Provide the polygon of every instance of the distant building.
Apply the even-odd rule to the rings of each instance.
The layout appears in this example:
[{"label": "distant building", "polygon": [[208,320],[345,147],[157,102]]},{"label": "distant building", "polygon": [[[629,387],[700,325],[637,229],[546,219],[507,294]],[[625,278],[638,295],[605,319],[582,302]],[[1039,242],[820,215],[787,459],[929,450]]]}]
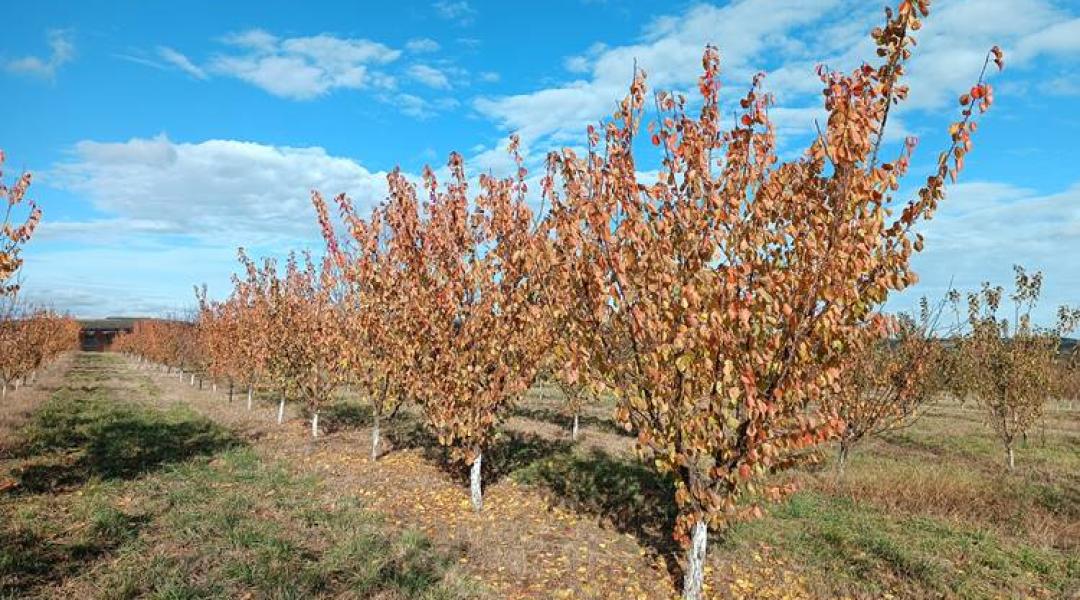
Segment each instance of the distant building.
[{"label": "distant building", "polygon": [[113,341],[118,334],[132,332],[134,323],[141,319],[124,317],[109,317],[104,319],[80,320],[81,329],[80,336],[80,346],[82,351],[108,351]]}]

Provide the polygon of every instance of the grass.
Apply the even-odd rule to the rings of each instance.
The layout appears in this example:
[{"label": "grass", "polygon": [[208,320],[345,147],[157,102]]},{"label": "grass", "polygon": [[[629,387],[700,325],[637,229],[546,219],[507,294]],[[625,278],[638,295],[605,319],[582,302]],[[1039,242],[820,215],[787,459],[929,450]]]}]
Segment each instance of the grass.
[{"label": "grass", "polygon": [[[914,426],[857,447],[843,480],[837,481],[831,466],[783,475],[797,482],[802,489],[780,505],[769,506],[765,518],[715,535],[710,551],[717,572],[733,565],[748,573],[748,557],[764,548],[781,563],[797,570],[819,596],[996,598],[1001,597],[1073,597],[1080,593],[1080,439],[1080,412],[1056,408],[1017,450],[1017,471],[1009,474],[1004,470],[1004,453],[992,431],[984,423],[977,406],[945,402],[935,408]],[[674,517],[671,482],[647,466],[620,454],[509,430],[497,450],[489,453],[484,465],[523,484],[534,486],[576,513],[593,516],[663,557],[678,551],[669,536]],[[547,393],[542,403],[533,392],[513,414],[534,421],[562,423],[556,395]],[[610,434],[620,429],[594,406],[585,427]],[[433,441],[408,439],[400,445],[430,445]],[[362,415],[352,425],[367,425]]]},{"label": "grass", "polygon": [[[108,370],[94,372],[98,358],[82,356],[68,382],[31,417],[14,452],[1,463],[17,484],[0,494],[0,597],[201,598],[463,598],[480,594],[477,588],[454,571],[453,558],[434,551],[427,539],[414,533],[393,534],[353,500],[333,498],[315,478],[296,477],[279,464],[270,463],[223,428],[178,405],[161,411],[117,398],[118,390],[102,381]],[[130,388],[142,394],[146,389],[136,383]]]},{"label": "grass", "polygon": [[878,596],[888,592],[914,596],[955,596],[965,598],[1041,595],[1066,598],[1080,576],[1080,562],[1075,556],[1031,543],[1011,539],[979,527],[922,516],[891,515],[843,498],[808,491],[799,493],[771,511],[767,519],[735,526],[722,541],[719,552],[736,555],[765,542],[790,564],[798,564],[832,594],[843,593]]},{"label": "grass", "polygon": [[[300,477],[221,427],[180,405],[167,406],[155,385],[118,367],[113,358],[81,354],[65,383],[31,418],[0,464],[0,597],[303,598],[456,598],[484,595],[485,591],[458,571],[471,550],[445,545],[440,550],[418,532],[394,533],[356,501],[336,493],[317,477]],[[709,547],[713,572],[751,574],[777,585],[775,566],[791,571],[819,597],[1078,597],[1080,586],[1080,411],[1058,407],[1017,451],[1017,472],[1005,473],[1001,448],[973,405],[942,404],[911,428],[868,442],[855,450],[842,481],[828,468],[784,474],[802,490],[769,510],[765,518],[716,533]],[[561,422],[557,398],[549,393],[542,402],[529,396],[516,413],[518,424],[503,431],[485,454],[485,483],[492,485],[506,477],[633,539],[677,572],[670,533],[675,517],[670,480],[628,456],[632,440],[622,435],[601,408],[592,407],[583,420],[586,438],[604,436],[605,446],[572,442],[540,421]],[[425,448],[427,461],[446,461],[430,434],[409,411],[382,425],[389,448]],[[327,431],[345,434],[371,423],[368,407],[344,398],[321,412]],[[527,532],[528,521],[505,524]],[[550,552],[565,551],[554,538]]]},{"label": "grass", "polygon": [[[748,557],[762,548],[806,577],[820,596],[880,597],[888,593],[905,597],[1073,597],[1080,592],[1080,547],[1076,523],[1080,522],[1080,475],[1076,436],[1070,427],[1051,427],[1018,450],[1019,467],[1016,473],[1004,473],[1002,454],[991,431],[982,424],[974,407],[947,406],[911,428],[858,448],[842,481],[837,481],[831,467],[785,475],[799,483],[801,490],[781,504],[772,506],[762,520],[740,524],[716,536],[710,550],[714,565],[747,565]],[[574,510],[598,516],[660,553],[673,551],[669,531],[674,518],[670,482],[639,463],[579,446],[554,452],[516,470],[512,477],[523,483],[537,485]],[[1071,422],[1075,414],[1053,416]]]}]

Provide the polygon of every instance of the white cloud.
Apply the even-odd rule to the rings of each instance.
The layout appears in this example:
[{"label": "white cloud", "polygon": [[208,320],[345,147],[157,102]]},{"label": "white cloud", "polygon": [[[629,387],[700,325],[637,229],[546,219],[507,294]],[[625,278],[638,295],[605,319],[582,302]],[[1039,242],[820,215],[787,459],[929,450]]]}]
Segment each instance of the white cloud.
[{"label": "white cloud", "polygon": [[564,59],[563,64],[568,71],[575,73],[587,73],[590,69],[590,65],[589,61],[586,57],[579,55],[575,56],[571,56]]},{"label": "white cloud", "polygon": [[[328,196],[347,191],[360,207],[374,205],[385,196],[385,174],[370,171],[350,159],[332,156],[320,147],[291,148],[228,140],[210,140],[199,143],[176,143],[161,135],[151,139],[135,139],[118,143],[83,141],[75,145],[70,160],[54,167],[46,174],[53,185],[85,196],[98,211],[109,216],[104,224],[147,234],[177,234],[201,240],[227,240],[238,245],[254,245],[270,239],[301,239],[318,234],[309,199],[310,190],[318,189]],[[100,222],[56,224],[58,231],[73,233],[80,229],[102,231]],[[49,235],[49,228],[43,228],[43,235]]]},{"label": "white cloud", "polygon": [[416,38],[409,40],[406,44],[406,49],[411,52],[416,53],[424,53],[435,52],[440,49],[440,45],[435,40],[428,38]]},{"label": "white cloud", "polygon": [[439,0],[431,6],[440,17],[446,20],[453,21],[460,25],[467,25],[471,24],[475,17],[477,11],[465,0]]},{"label": "white cloud", "polygon": [[54,29],[47,32],[47,36],[50,53],[49,57],[43,58],[36,56],[26,56],[6,61],[5,68],[10,71],[38,77],[50,80],[54,79],[60,67],[72,60],[75,54],[75,46],[71,39],[71,31]]},{"label": "white cloud", "polygon": [[422,64],[417,64],[409,67],[408,74],[414,79],[430,87],[438,89],[449,89],[451,85],[449,80],[445,73],[431,66]]},{"label": "white cloud", "polygon": [[427,103],[423,98],[410,94],[400,94],[396,99],[396,106],[405,114],[420,119],[430,118],[434,114],[429,108]]},{"label": "white cloud", "polygon": [[207,281],[212,295],[220,297],[230,290],[229,274],[237,270],[236,248],[243,245],[255,256],[280,256],[290,249],[321,251],[322,243],[310,198],[311,189],[318,189],[327,197],[347,192],[363,214],[386,197],[385,173],[371,171],[349,158],[333,156],[319,147],[293,148],[230,140],[209,140],[196,143],[178,143],[163,136],[113,143],[86,141],[77,143],[63,162],[42,173],[41,181],[48,187],[66,190],[89,203],[97,216],[82,221],[45,219],[26,253],[27,275],[23,292],[26,300],[46,304],[84,316],[145,314],[162,315],[193,307],[192,285]]},{"label": "white cloud", "polygon": [[157,48],[159,57],[168,63],[196,78],[202,80],[208,79],[205,71],[193,63],[183,54],[171,48],[165,46],[161,46]]},{"label": "white cloud", "polygon": [[491,71],[483,71],[478,74],[478,78],[481,82],[490,83],[498,82],[501,78],[499,73]]},{"label": "white cloud", "polygon": [[222,54],[213,59],[208,67],[213,73],[241,79],[275,95],[296,100],[310,100],[338,88],[359,89],[367,87],[392,88],[395,82],[391,76],[371,68],[391,63],[400,57],[401,51],[367,39],[348,39],[335,37],[328,34],[281,39],[267,32],[257,29],[230,35],[223,39],[226,43],[245,51],[239,54]]},{"label": "white cloud", "polygon": [[[560,142],[577,139],[586,124],[610,114],[616,102],[625,95],[635,62],[648,73],[648,84],[655,89],[692,89],[701,69],[700,58],[706,43],[719,46],[726,98],[731,99],[744,90],[755,72],[767,72],[766,87],[776,94],[780,108],[799,118],[819,109],[821,84],[813,69],[820,62],[845,71],[874,56],[868,32],[883,20],[879,4],[845,0],[822,0],[811,7],[801,0],[737,0],[722,6],[697,4],[678,14],[653,19],[636,43],[610,47],[598,44],[564,60],[563,66],[576,77],[554,86],[515,95],[477,98],[473,107],[506,130],[517,131],[525,138]],[[1070,63],[1073,72],[1080,61],[1080,19],[1047,0],[955,0],[937,5],[916,36],[919,43],[909,69],[910,99],[897,114],[897,126],[907,110],[937,110],[955,105],[955,98],[974,81],[989,48],[996,43],[1005,48],[1007,65],[1022,72],[1038,57],[1050,56]],[[1065,95],[1071,90],[1066,77],[1055,88]],[[889,131],[893,139],[902,127]]]},{"label": "white cloud", "polygon": [[382,98],[383,101],[393,105],[405,115],[421,120],[426,120],[436,116],[439,112],[454,109],[460,105],[459,101],[451,97],[445,97],[434,99],[427,99],[411,94],[403,93],[395,96]]},{"label": "white cloud", "polygon": [[[32,304],[48,306],[83,317],[126,316],[161,316],[186,314],[196,306],[193,290],[195,284],[207,283],[212,294],[222,298],[230,290],[228,275],[239,270],[235,247],[220,245],[200,247],[172,247],[141,241],[132,242],[130,235],[125,244],[82,245],[78,248],[47,249],[40,247],[29,249],[26,255],[27,274],[21,294],[22,299]],[[92,272],[94,277],[81,275]]]},{"label": "white cloud", "polygon": [[655,19],[646,29],[642,42],[630,45],[609,47],[595,46],[569,66],[580,69],[587,67],[587,77],[530,93],[493,98],[480,98],[474,104],[479,111],[508,129],[520,132],[523,138],[534,139],[551,136],[556,140],[579,136],[587,123],[610,113],[616,102],[625,95],[635,63],[647,72],[650,85],[659,88],[680,88],[691,85],[699,74],[702,51],[707,43],[720,43],[727,81],[749,81],[752,73],[765,65],[754,65],[754,60],[761,60],[778,42],[778,36],[815,22],[824,14],[832,14],[840,0],[828,0],[811,11],[801,0],[744,0],[720,7],[698,4],[679,16]]},{"label": "white cloud", "polygon": [[973,292],[985,280],[1008,287],[1012,284],[1012,264],[1020,264],[1031,270],[1042,270],[1045,274],[1044,296],[1036,316],[1041,323],[1050,324],[1056,307],[1062,304],[1076,304],[1075,290],[1080,289],[1080,261],[1070,260],[1061,253],[1080,246],[1080,180],[1062,191],[1044,194],[1003,182],[978,181],[957,184],[949,189],[936,217],[921,227],[926,239],[925,250],[913,259],[913,267],[920,277],[920,283],[891,302],[890,306],[899,309],[909,308],[921,294],[937,300],[943,296],[951,279],[954,289]]}]

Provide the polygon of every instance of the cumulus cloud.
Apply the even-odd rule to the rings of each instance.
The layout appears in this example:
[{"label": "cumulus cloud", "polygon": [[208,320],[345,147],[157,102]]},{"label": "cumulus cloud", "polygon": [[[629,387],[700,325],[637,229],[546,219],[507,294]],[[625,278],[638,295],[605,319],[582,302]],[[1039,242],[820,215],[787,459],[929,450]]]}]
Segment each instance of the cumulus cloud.
[{"label": "cumulus cloud", "polygon": [[72,38],[71,32],[67,30],[54,29],[47,32],[48,45],[50,49],[50,55],[45,58],[34,56],[24,56],[6,61],[5,68],[12,72],[38,77],[49,80],[54,80],[60,67],[72,60],[75,55],[75,48]]},{"label": "cumulus cloud", "polygon": [[[523,138],[563,142],[579,137],[585,124],[608,115],[617,100],[624,96],[635,63],[647,72],[650,86],[663,89],[691,89],[699,74],[702,48],[709,43],[719,46],[727,99],[733,99],[759,70],[767,73],[766,86],[776,93],[779,107],[787,110],[791,125],[809,129],[820,100],[821,85],[813,69],[819,62],[847,71],[874,54],[867,32],[883,20],[879,4],[844,0],[822,0],[811,7],[801,0],[738,0],[721,6],[697,4],[680,13],[652,19],[634,44],[612,46],[596,44],[562,62],[573,78],[552,86],[514,95],[476,98],[473,108],[505,129],[519,132]],[[897,114],[902,119],[905,111],[936,110],[952,105],[979,72],[988,48],[997,43],[1005,49],[1008,64],[1022,73],[1038,57],[1050,56],[1067,63],[1073,71],[1080,62],[1080,18],[1048,0],[956,0],[939,5],[917,34],[919,45],[909,69],[910,99]],[[1071,89],[1066,78],[1057,87],[1064,94]]]},{"label": "cumulus cloud", "polygon": [[[350,194],[361,213],[386,198],[385,172],[373,172],[348,157],[333,156],[320,147],[295,148],[231,140],[210,140],[194,143],[174,142],[164,135],[118,142],[81,141],[71,148],[67,158],[41,174],[45,185],[70,192],[88,202],[94,216],[81,220],[45,220],[37,232],[35,245],[26,252],[27,272],[23,298],[86,316],[125,314],[163,315],[184,310],[194,305],[191,285],[206,282],[218,297],[229,293],[229,274],[237,270],[236,247],[243,246],[256,255],[279,256],[290,249],[320,251],[322,243],[309,196],[313,188],[328,196],[343,192]],[[72,274],[93,274],[92,278]]]},{"label": "cumulus cloud", "polygon": [[523,94],[478,99],[474,104],[477,110],[508,129],[520,132],[523,138],[536,139],[550,136],[557,140],[579,135],[586,123],[610,113],[615,102],[624,95],[635,63],[648,72],[650,85],[661,88],[681,88],[692,85],[699,73],[703,46],[713,42],[720,44],[727,81],[748,81],[753,72],[761,68],[753,63],[774,50],[782,35],[817,22],[823,14],[834,14],[840,0],[827,0],[811,11],[799,0],[745,0],[723,6],[695,5],[679,16],[656,18],[646,28],[640,41],[634,44],[610,47],[595,45],[565,66],[586,76],[559,85]]},{"label": "cumulus cloud", "polygon": [[263,30],[255,29],[228,35],[223,41],[241,52],[217,55],[210,63],[207,69],[216,74],[238,78],[275,95],[296,100],[310,100],[338,88],[392,87],[394,79],[374,68],[393,62],[401,56],[401,51],[371,40],[341,38],[326,34],[305,37],[279,38]]},{"label": "cumulus cloud", "polygon": [[958,184],[950,188],[939,212],[921,229],[926,239],[926,249],[913,259],[913,266],[920,277],[920,284],[889,303],[895,309],[911,308],[919,296],[926,295],[933,299],[941,299],[950,284],[960,291],[974,291],[984,280],[1007,287],[1012,283],[1012,264],[1021,264],[1031,270],[1043,270],[1045,274],[1044,296],[1036,316],[1039,322],[1050,325],[1057,306],[1076,302],[1075,290],[1080,289],[1080,261],[1063,259],[1063,249],[1080,247],[1080,180],[1060,191],[1042,194],[1030,189],[1002,182],[978,181]]},{"label": "cumulus cloud", "polygon": [[[118,143],[83,141],[76,144],[69,160],[54,167],[47,175],[53,185],[86,196],[96,209],[113,220],[111,226],[147,233],[185,235],[202,241],[227,239],[236,244],[253,245],[269,240],[303,239],[317,233],[309,201],[310,190],[319,189],[327,195],[348,192],[360,207],[380,202],[385,194],[385,173],[370,171],[351,159],[332,156],[320,147],[292,148],[229,140],[210,140],[198,143],[176,143],[162,135],[149,139],[135,139]],[[100,224],[92,222],[83,224],[57,223],[57,230],[93,229]]]},{"label": "cumulus cloud", "polygon": [[427,86],[438,89],[448,89],[452,86],[447,76],[443,71],[425,64],[416,64],[409,67],[408,72],[409,76]]}]

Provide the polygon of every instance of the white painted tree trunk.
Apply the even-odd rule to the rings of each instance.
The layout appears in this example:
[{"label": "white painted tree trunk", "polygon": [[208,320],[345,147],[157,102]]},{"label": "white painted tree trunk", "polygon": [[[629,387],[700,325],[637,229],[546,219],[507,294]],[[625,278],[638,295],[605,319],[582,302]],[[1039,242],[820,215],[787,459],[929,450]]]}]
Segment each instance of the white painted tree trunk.
[{"label": "white painted tree trunk", "polygon": [[707,524],[703,521],[697,521],[692,528],[691,544],[687,551],[687,564],[684,576],[683,589],[683,600],[700,600],[702,596],[704,576],[704,562],[706,554],[707,536]]},{"label": "white painted tree trunk", "polygon": [[1011,446],[1007,448],[1007,453],[1008,469],[1011,471],[1015,469],[1015,459],[1014,450]]},{"label": "white painted tree trunk", "polygon": [[8,386],[6,382],[5,382],[2,387],[2,394],[0,394],[0,399],[6,399],[7,392],[8,390]]},{"label": "white painted tree trunk", "polygon": [[189,383],[191,387],[194,387],[195,385],[195,376],[193,372],[190,376],[190,381]]},{"label": "white painted tree trunk", "polygon": [[380,440],[380,422],[378,414],[375,414],[372,432],[372,439],[371,460],[373,461],[377,460]]},{"label": "white painted tree trunk", "polygon": [[212,392],[212,393],[216,394],[217,392],[217,386],[216,382],[213,382],[211,386]]},{"label": "white painted tree trunk", "polygon": [[848,457],[849,448],[842,443],[841,442],[837,460],[837,477],[843,477]]},{"label": "white painted tree trunk", "polygon": [[572,441],[576,441],[578,437],[579,429],[579,417],[576,413],[573,418],[572,433]]},{"label": "white painted tree trunk", "polygon": [[482,509],[483,505],[481,476],[482,468],[482,454],[478,452],[471,467],[470,478],[470,491],[471,501],[474,509],[479,513]]},{"label": "white painted tree trunk", "polygon": [[318,424],[319,416],[318,412],[314,412],[312,418],[311,425],[312,437],[317,438],[319,434],[318,431]]},{"label": "white painted tree trunk", "polygon": [[252,410],[253,392],[252,385],[249,384],[247,391],[247,409],[248,411]]},{"label": "white painted tree trunk", "polygon": [[284,420],[285,402],[284,394],[280,400],[278,412],[278,418],[277,420],[278,424],[282,424]]}]

